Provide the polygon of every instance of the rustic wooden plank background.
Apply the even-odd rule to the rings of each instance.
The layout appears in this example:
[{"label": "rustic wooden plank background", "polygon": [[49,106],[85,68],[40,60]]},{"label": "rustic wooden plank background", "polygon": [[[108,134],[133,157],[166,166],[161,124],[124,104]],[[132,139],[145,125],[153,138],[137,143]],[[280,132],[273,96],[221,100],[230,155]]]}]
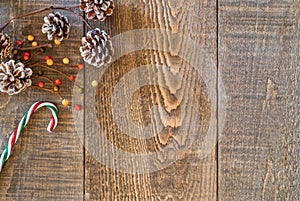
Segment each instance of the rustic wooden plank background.
[{"label": "rustic wooden plank background", "polygon": [[[203,159],[199,159],[199,150],[197,143],[172,165],[155,173],[135,174],[123,173],[100,164],[84,147],[76,132],[75,123],[81,124],[73,117],[71,108],[60,107],[60,124],[55,133],[49,134],[45,130],[50,114],[44,114],[46,110],[37,113],[21,137],[18,145],[1,173],[0,192],[1,200],[227,200],[299,200],[299,94],[299,2],[284,0],[247,1],[225,0],[214,1],[204,0],[193,1],[171,0],[116,0],[115,14],[102,24],[93,23],[105,30],[113,36],[132,30],[144,28],[167,29],[191,38],[212,55],[219,69],[218,80],[222,79],[227,97],[226,118],[223,130],[218,132],[219,140],[217,145],[210,155]],[[149,108],[154,105],[162,105],[166,108],[180,108],[187,111],[179,117],[188,119],[195,112],[183,101],[173,101],[174,90],[184,97],[188,96],[187,91],[194,88],[202,102],[200,114],[209,119],[209,109],[218,102],[208,102],[204,86],[197,74],[191,70],[187,64],[179,58],[166,52],[145,50],[127,55],[114,62],[101,78],[95,98],[98,121],[106,132],[106,137],[117,146],[128,152],[138,153],[164,146],[170,138],[176,138],[172,125],[161,134],[147,141],[131,138],[115,128],[111,115],[111,106],[110,97],[117,82],[128,72],[139,66],[149,64],[160,64],[171,66],[196,80],[189,86],[179,83],[179,89],[166,81],[170,91],[158,86],[146,86],[136,93],[132,103],[132,117],[139,125],[146,125],[151,122]],[[29,89],[25,93],[12,97],[0,95],[0,125],[2,150],[9,134],[30,104],[40,99],[58,102],[57,97],[35,89]],[[63,12],[70,19],[72,26],[70,40],[48,53],[58,61],[67,55],[73,64],[80,62],[79,47],[81,38],[87,30],[83,23],[69,13]],[[0,4],[0,20],[1,24],[11,17],[36,9],[52,5],[77,5],[80,0],[53,1],[43,0],[25,1],[2,0]],[[6,31],[11,33],[16,40],[30,33],[34,34],[40,43],[47,43],[46,38],[40,30],[43,13],[14,22]],[[66,84],[62,89],[62,96],[72,99],[72,84],[63,79]],[[83,131],[85,147],[99,141]],[[200,134],[205,134],[208,123],[204,122]],[[178,113],[170,112],[170,117],[178,118]],[[78,70],[70,69],[67,73],[76,74]],[[156,121],[161,121],[160,117],[153,116]],[[91,80],[87,79],[85,85],[89,85]],[[58,75],[48,74],[54,78]],[[86,114],[87,121],[90,114]],[[221,89],[215,88],[220,93]]]},{"label": "rustic wooden plank background", "polygon": [[299,200],[299,72],[299,42],[298,38],[299,30],[299,2],[283,1],[242,1],[244,2],[221,0],[219,4],[219,66],[229,100],[227,108],[225,127],[220,141],[218,159],[219,163],[219,200]]},{"label": "rustic wooden plank background", "polygon": [[[107,168],[96,161],[93,155],[86,153],[85,170],[85,192],[87,200],[216,200],[217,194],[217,173],[216,152],[214,151],[204,159],[198,159],[199,151],[196,145],[179,160],[165,169],[153,173],[135,174],[128,174]],[[115,14],[107,20],[103,28],[110,31],[112,36],[120,34],[130,30],[146,28],[168,29],[175,33],[179,32],[192,39],[212,54],[216,56],[216,2],[212,1],[160,1],[154,0],[138,1],[117,0]],[[170,126],[162,131],[158,136],[148,140],[138,140],[131,137],[117,129],[112,119],[110,98],[116,84],[126,73],[143,65],[152,64],[159,64],[173,67],[182,73],[188,75],[191,70],[189,66],[176,57],[161,51],[149,51],[145,50],[126,55],[117,61],[105,71],[100,82],[100,87],[96,94],[96,105],[100,105],[97,110],[100,123],[106,132],[106,137],[116,146],[127,152],[135,153],[148,152],[154,148],[164,146],[172,139],[176,139],[175,129]],[[189,119],[192,114],[191,101],[187,106],[184,97],[179,103],[172,101],[172,94],[157,86],[149,86],[141,89],[132,100],[136,100],[131,104],[134,119],[144,125],[149,123],[149,107],[159,104],[167,108],[175,108],[182,107],[182,111],[187,110],[187,114],[182,114],[182,119]],[[187,98],[191,88],[201,92],[206,90],[198,83],[191,82],[189,86],[183,83],[172,85],[166,79],[165,83],[170,90]],[[95,132],[91,132],[91,137],[86,131],[86,148],[100,143],[95,136]],[[169,111],[169,115],[179,118],[177,113]],[[125,99],[127,94],[119,94],[119,99]],[[147,161],[143,161],[141,166],[148,166]],[[195,71],[191,76],[195,79],[197,75]],[[202,103],[203,108],[207,108],[206,103]],[[178,140],[178,145],[186,142]],[[89,122],[90,111],[86,118]],[[154,120],[161,121],[159,116]],[[127,163],[128,168],[133,164]],[[152,131],[157,132],[154,126]],[[89,79],[85,85],[89,85]],[[207,96],[201,99],[207,100]],[[205,111],[199,111],[205,115]],[[156,163],[164,163],[164,160]],[[178,47],[182,49],[188,47]],[[158,104],[157,100],[162,100]],[[89,125],[86,129],[91,129]],[[171,148],[176,151],[176,147]],[[205,130],[207,125],[204,123]]]},{"label": "rustic wooden plank background", "polygon": [[[49,133],[45,130],[51,116],[48,111],[44,109],[33,116],[27,128],[21,137],[17,148],[1,173],[1,200],[83,200],[83,174],[84,170],[83,157],[83,147],[79,140],[75,131],[74,122],[70,110],[60,106],[60,124],[54,133]],[[24,113],[33,102],[40,100],[47,100],[59,103],[60,102],[56,96],[36,89],[29,89],[25,93],[12,97],[5,109],[1,109],[1,130],[3,143],[7,141],[6,137],[13,129],[22,117]],[[21,15],[27,12],[44,7],[49,7],[51,4],[56,6],[65,4],[70,5],[77,3],[77,0],[65,1],[15,1],[1,1],[1,24],[10,17]],[[56,61],[60,61],[63,57],[68,56],[72,62],[77,63],[81,60],[77,50],[80,44],[80,39],[83,32],[83,26],[78,18],[64,12],[68,17],[72,23],[73,27],[68,45],[62,45],[48,52]],[[41,26],[46,13],[42,13],[13,23],[9,30],[15,39],[20,39],[29,34],[35,35],[37,41],[41,44],[48,43],[47,38],[41,33]],[[70,87],[66,86],[61,88],[62,96],[71,98],[71,92]],[[62,76],[48,72],[44,74],[54,79]],[[1,100],[5,101],[9,98],[1,94]],[[64,83],[69,83],[66,79],[62,79]],[[71,68],[68,73],[73,74]],[[37,85],[37,81],[32,84]]]}]

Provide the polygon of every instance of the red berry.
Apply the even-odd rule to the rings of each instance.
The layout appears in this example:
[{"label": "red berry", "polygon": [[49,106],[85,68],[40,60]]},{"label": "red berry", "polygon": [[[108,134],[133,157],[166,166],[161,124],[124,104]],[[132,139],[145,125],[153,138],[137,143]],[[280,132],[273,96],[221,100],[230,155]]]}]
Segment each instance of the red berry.
[{"label": "red berry", "polygon": [[47,61],[48,60],[52,58],[49,56],[45,56],[45,60]]},{"label": "red berry", "polygon": [[60,79],[56,79],[55,82],[56,85],[61,85],[62,84],[62,80]]},{"label": "red berry", "polygon": [[17,43],[19,46],[23,44],[22,40],[17,40]]},{"label": "red berry", "polygon": [[81,110],[81,105],[77,104],[75,107],[76,110],[79,111]]},{"label": "red berry", "polygon": [[84,65],[83,67],[83,64],[78,64],[78,68],[81,69],[83,69]]},{"label": "red berry", "polygon": [[23,59],[26,61],[27,61],[31,58],[29,56],[25,55],[24,55]]},{"label": "red berry", "polygon": [[30,52],[24,52],[24,56],[28,56],[29,57],[30,56]]},{"label": "red berry", "polygon": [[75,76],[71,75],[73,76],[70,76],[70,80],[74,81],[75,80]]},{"label": "red berry", "polygon": [[42,81],[41,81],[38,83],[39,87],[43,88],[45,85],[46,84]]}]

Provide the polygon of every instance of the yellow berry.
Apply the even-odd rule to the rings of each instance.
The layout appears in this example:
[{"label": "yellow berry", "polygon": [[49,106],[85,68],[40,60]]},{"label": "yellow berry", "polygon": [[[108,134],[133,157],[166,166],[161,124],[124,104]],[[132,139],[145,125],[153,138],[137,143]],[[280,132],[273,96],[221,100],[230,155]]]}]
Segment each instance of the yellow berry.
[{"label": "yellow berry", "polygon": [[69,57],[68,59],[67,57],[63,59],[63,63],[65,64],[69,64],[70,60],[69,62]]},{"label": "yellow berry", "polygon": [[13,49],[13,54],[17,54],[18,52],[18,50],[16,48],[14,51]]},{"label": "yellow berry", "polygon": [[82,94],[83,93],[83,89],[81,88],[79,88],[78,91],[79,94]]},{"label": "yellow berry", "polygon": [[55,38],[54,42],[56,45],[60,45],[61,43],[61,41],[60,41],[56,39]]},{"label": "yellow berry", "polygon": [[58,92],[59,91],[59,87],[58,86],[54,86],[53,90],[54,92]]},{"label": "yellow berry", "polygon": [[34,41],[35,37],[32,35],[28,35],[28,41]]},{"label": "yellow berry", "polygon": [[62,102],[63,107],[64,106],[68,106],[69,104],[69,100],[67,99],[63,99]]},{"label": "yellow berry", "polygon": [[93,87],[97,87],[98,85],[98,81],[94,80],[93,82],[92,80],[92,85]]},{"label": "yellow berry", "polygon": [[34,47],[38,46],[38,44],[35,40],[33,43],[32,41],[32,46]]},{"label": "yellow berry", "polygon": [[52,66],[54,62],[53,61],[52,59],[49,59],[46,61],[47,65]]}]

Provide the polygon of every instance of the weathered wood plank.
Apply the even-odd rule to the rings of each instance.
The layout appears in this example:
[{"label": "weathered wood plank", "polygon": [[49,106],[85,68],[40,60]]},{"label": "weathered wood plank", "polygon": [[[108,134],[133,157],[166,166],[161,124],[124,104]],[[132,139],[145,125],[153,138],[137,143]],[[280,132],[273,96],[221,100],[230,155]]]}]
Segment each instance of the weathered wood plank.
[{"label": "weathered wood plank", "polygon": [[[167,50],[163,51],[142,50],[125,55],[112,64],[107,70],[100,69],[99,74],[103,73],[99,80],[99,87],[94,94],[86,88],[86,106],[93,109],[86,109],[86,128],[85,145],[87,150],[86,157],[86,200],[93,200],[216,200],[217,182],[217,169],[215,149],[205,158],[199,158],[200,147],[209,125],[210,111],[217,104],[208,100],[206,87],[200,75],[185,61],[176,56],[176,51],[188,48],[182,45],[180,39],[176,44],[175,48],[170,54]],[[212,55],[214,60],[216,59],[216,2],[203,0],[199,1],[185,1],[151,0],[139,1],[117,0],[114,15],[108,19],[102,27],[113,36],[132,30],[146,28],[167,29],[174,33],[180,33],[186,38],[190,38]],[[159,171],[137,174],[133,172],[125,173],[116,168],[123,160],[125,169],[130,167],[135,170],[137,161],[128,162],[126,157],[120,159],[109,157],[111,150],[107,147],[110,142],[114,147],[118,147],[123,153],[130,153],[134,155],[154,153],[175,142],[180,146],[186,146],[186,142],[177,132],[180,127],[176,128],[182,118],[185,125],[193,129],[197,127],[193,122],[185,122],[196,115],[200,115],[202,119],[195,143],[173,164]],[[166,72],[157,72],[155,68],[150,72],[157,73],[163,77],[162,81],[168,89],[161,86],[153,85],[144,86],[134,92],[132,96],[129,92],[130,86],[137,85],[146,79],[150,80],[155,78],[151,77],[146,73],[141,73],[137,76],[133,76],[122,85],[123,91],[116,94],[113,93],[126,75],[142,66],[148,64],[160,64],[172,68],[174,74],[181,73],[189,80],[188,84],[183,82],[172,83],[172,79],[168,77]],[[161,133],[154,125],[150,130],[156,135],[150,139],[134,138],[128,130],[133,129],[135,124],[142,135],[144,126],[151,125],[151,121],[165,126]],[[164,106],[166,114],[171,116],[172,121],[164,123],[163,112],[151,114],[149,109],[156,105]],[[114,116],[119,108],[128,107],[124,103],[124,99],[130,99],[129,113],[129,118],[120,118],[121,112]],[[169,155],[162,155],[161,161],[156,161],[158,167],[168,162],[173,153],[178,151],[178,147],[171,147]],[[139,161],[140,168],[146,168],[152,165],[146,159]],[[154,36],[153,40],[144,41],[154,46],[163,45]],[[90,87],[93,75],[86,73],[86,85]],[[98,134],[97,129],[93,128],[92,123],[99,124],[103,132]],[[192,102],[190,93],[195,93],[199,102]],[[142,40],[144,36],[141,31],[140,38],[131,38],[131,42]],[[129,44],[120,44],[117,48],[129,49]],[[108,163],[113,160],[115,167],[108,168],[104,163]],[[200,106],[199,112],[191,107],[196,104]],[[112,107],[114,99],[120,107]],[[93,115],[97,116],[96,122],[91,122]],[[105,144],[100,135],[110,141]],[[116,118],[120,120],[119,124],[115,123]],[[210,68],[216,68],[213,64]],[[211,81],[216,84],[216,80]]]},{"label": "weathered wood plank", "polygon": [[[95,97],[90,97],[88,92],[86,98],[95,98],[95,105],[98,121],[105,132],[105,137],[122,150],[135,154],[155,152],[163,148],[173,139],[180,145],[185,145],[184,140],[176,135],[176,126],[180,124],[180,118],[187,119],[194,113],[189,106],[190,100],[185,101],[183,97],[189,97],[189,89],[197,88],[196,93],[201,103],[203,122],[198,141],[175,163],[157,172],[140,174],[123,173],[100,164],[95,158],[95,153],[86,153],[84,162],[82,147],[74,129],[74,122],[69,110],[61,108],[61,123],[55,134],[48,134],[42,125],[46,125],[50,115],[43,114],[47,110],[38,112],[22,136],[17,148],[1,174],[1,195],[4,199],[21,200],[82,200],[84,191],[86,200],[217,200],[217,179],[216,154],[213,153],[204,159],[199,159],[199,145],[207,129],[209,112],[212,103],[207,100],[206,88],[197,72],[192,71],[189,65],[174,55],[164,51],[143,50],[123,56],[104,72]],[[290,3],[282,1],[263,3],[224,1],[219,1],[219,57],[220,77],[223,81],[228,99],[225,127],[220,133],[219,150],[219,200],[297,200],[299,196],[299,112],[299,69],[298,65],[299,45],[298,38],[299,26],[299,2]],[[140,28],[161,28],[185,34],[214,55],[216,50],[215,2],[149,1],[134,2],[122,0],[116,2],[117,8],[114,15],[101,26],[113,35]],[[152,114],[153,120],[169,126],[161,134],[148,140],[132,138],[115,127],[112,117],[115,108],[111,108],[111,97],[117,83],[128,73],[138,67],[147,64],[161,64],[173,67],[174,72],[182,72],[194,81],[189,86],[182,82],[174,84],[164,71],[160,74],[164,76],[165,85],[171,90],[156,86],[144,86],[131,97],[126,93],[116,94],[119,99],[131,98],[131,117],[133,122],[141,128],[151,123],[151,114],[148,109],[156,105],[163,105],[172,120],[164,123],[163,113]],[[29,105],[40,98],[57,101],[55,96],[31,89],[23,94],[10,98],[1,95],[1,140],[3,145],[7,133],[11,131]],[[79,60],[78,47],[82,29],[82,23],[67,13],[73,26],[71,38],[64,45],[48,53],[59,60],[67,54],[75,64]],[[18,15],[30,10],[50,5],[51,1],[26,1],[20,2],[1,2],[1,24],[10,16]],[[40,43],[46,42],[46,38],[39,33],[43,14],[15,22],[13,34],[16,39],[31,32],[37,36]],[[85,139],[87,148],[94,143],[101,144],[96,133],[89,131]],[[62,88],[62,96],[70,98],[70,83],[66,88]],[[132,79],[133,84],[141,81],[145,75],[141,74],[139,78]],[[63,4],[74,5],[76,1],[64,1]],[[142,162],[141,167],[149,166],[146,160]],[[83,174],[83,164],[85,165],[85,178]],[[87,86],[92,81],[87,77]],[[74,69],[69,73],[77,73]],[[127,127],[125,120],[122,125]],[[124,85],[125,90],[130,87]]]},{"label": "weathered wood plank", "polygon": [[220,0],[219,5],[219,35],[220,39],[219,60],[220,76],[223,80],[228,98],[228,104],[226,108],[226,120],[224,130],[220,133],[219,152],[219,200],[299,200],[299,194],[299,62],[299,2],[285,1],[240,1]]},{"label": "weathered wood plank", "polygon": [[[1,125],[1,135],[2,145],[7,139],[6,134],[10,133],[20,120],[23,114],[32,103],[39,100],[47,100],[52,101],[58,104],[60,112],[60,122],[58,128],[51,134],[46,131],[46,127],[50,117],[49,111],[45,109],[36,113],[25,130],[21,135],[20,140],[15,149],[10,159],[5,166],[0,176],[1,200],[83,200],[83,147],[75,131],[74,126],[75,122],[71,115],[71,110],[61,107],[61,101],[55,95],[35,89],[29,89],[25,92],[11,98],[8,104],[3,104],[7,99],[7,95],[1,94],[1,115],[0,119]],[[70,39],[47,53],[52,56],[56,62],[60,62],[63,57],[68,56],[72,63],[76,64],[80,61],[80,57],[78,49],[83,31],[83,26],[80,20],[69,13],[63,12],[70,19],[72,26],[72,31]],[[7,1],[0,2],[1,17],[0,24],[4,23],[9,17],[20,15],[33,10],[54,5],[73,5],[79,2],[75,0],[59,1]],[[43,22],[43,18],[48,12],[43,13],[14,22],[12,33],[15,39],[21,39],[28,34],[34,34],[39,44],[48,43],[46,36],[42,34],[41,29]],[[71,99],[71,92],[72,84],[67,79],[63,79],[64,84],[61,88],[62,96]],[[71,74],[76,73],[76,69],[67,68],[61,70]],[[44,74],[54,79],[62,76],[48,72]],[[33,83],[37,85],[37,79]]]}]

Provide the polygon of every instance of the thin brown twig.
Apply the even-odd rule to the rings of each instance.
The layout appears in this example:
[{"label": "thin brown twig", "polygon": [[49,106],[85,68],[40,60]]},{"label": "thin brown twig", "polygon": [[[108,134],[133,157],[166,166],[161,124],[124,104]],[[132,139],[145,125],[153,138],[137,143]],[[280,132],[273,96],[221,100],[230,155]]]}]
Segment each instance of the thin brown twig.
[{"label": "thin brown twig", "polygon": [[56,10],[54,9],[61,10],[65,10],[71,12],[77,16],[91,29],[93,29],[93,27],[85,20],[83,16],[76,12],[71,9],[80,7],[80,5],[75,5],[77,6],[65,7],[58,7],[52,6],[45,8],[39,9],[19,16],[13,17],[1,26],[0,31],[1,32],[12,22],[15,20],[30,16],[43,12],[50,10]]},{"label": "thin brown twig", "polygon": [[45,59],[40,59],[40,60],[34,63],[29,63],[29,62],[25,64],[30,68],[32,68],[43,64],[39,62],[41,62]]},{"label": "thin brown twig", "polygon": [[[36,52],[31,56],[30,60],[24,62],[24,64],[27,66],[32,64],[29,64],[33,61],[31,59],[37,56],[39,56],[37,55],[44,53],[42,51],[38,51]],[[38,65],[41,63],[37,63],[44,60],[42,59],[39,60],[39,61],[33,64],[34,65]],[[30,65],[29,67],[31,67]]]},{"label": "thin brown twig", "polygon": [[49,82],[54,86],[55,86],[55,85],[54,81],[53,81],[49,78],[45,76],[39,75],[32,75],[32,77],[40,78],[48,81]]},{"label": "thin brown twig", "polygon": [[17,19],[19,19],[29,16],[33,15],[49,10],[51,10],[51,7],[47,7],[49,8],[45,8],[33,11],[26,14],[15,17],[13,17],[9,20],[0,28],[0,32],[1,32],[13,21]]},{"label": "thin brown twig", "polygon": [[28,47],[16,48],[21,51],[32,50],[45,47],[52,48],[53,47],[52,44],[45,44],[41,45],[32,47]]},{"label": "thin brown twig", "polygon": [[93,29],[93,26],[87,21],[85,19],[82,15],[67,7],[56,7],[55,9],[61,10],[65,10],[71,12],[79,17],[90,29]]},{"label": "thin brown twig", "polygon": [[77,68],[77,66],[76,65],[62,64],[55,64],[56,66],[65,67]]},{"label": "thin brown twig", "polygon": [[[45,52],[41,51],[38,51],[34,53],[31,57],[33,58]],[[45,60],[43,59],[39,59],[38,62]]]},{"label": "thin brown twig", "polygon": [[32,65],[34,66],[29,66],[30,68],[37,67],[37,66],[45,68],[51,71],[57,72],[58,73],[69,79],[69,80],[73,82],[73,81],[68,74],[65,73],[51,67],[45,65],[37,64]]},{"label": "thin brown twig", "polygon": [[61,99],[63,99],[60,93],[59,92],[55,92],[49,89],[40,87],[39,86],[31,85],[30,88],[34,88],[46,91],[47,92],[51,92],[49,93],[55,94]]}]

